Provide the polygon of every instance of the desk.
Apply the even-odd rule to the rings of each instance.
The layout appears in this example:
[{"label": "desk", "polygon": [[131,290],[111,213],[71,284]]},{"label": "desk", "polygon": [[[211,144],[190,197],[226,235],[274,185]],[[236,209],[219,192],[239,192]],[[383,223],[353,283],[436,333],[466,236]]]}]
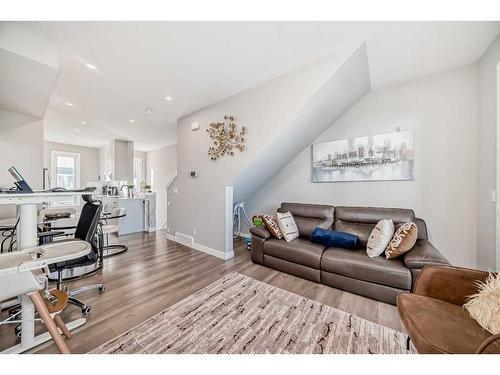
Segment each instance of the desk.
[{"label": "desk", "polygon": [[[34,193],[18,194],[0,193],[0,205],[16,205],[19,218],[18,231],[18,247],[20,250],[37,246],[37,223],[38,219],[37,210],[37,205],[47,202],[54,202],[68,200],[69,197],[88,195],[92,195],[92,192],[36,192]],[[35,336],[34,324],[35,320],[35,309],[29,297],[25,295],[21,295],[22,315],[22,320],[21,343],[5,350],[0,353],[19,353],[23,352],[50,340],[51,336],[47,333],[41,335]],[[87,321],[84,317],[70,322],[67,326],[70,331],[82,325]]]}]

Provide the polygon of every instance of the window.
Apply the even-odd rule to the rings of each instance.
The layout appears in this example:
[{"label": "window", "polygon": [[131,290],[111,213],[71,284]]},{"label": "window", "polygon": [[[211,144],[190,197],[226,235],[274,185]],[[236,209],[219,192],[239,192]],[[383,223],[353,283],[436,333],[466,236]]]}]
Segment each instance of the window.
[{"label": "window", "polygon": [[134,158],[133,167],[133,184],[136,190],[136,191],[140,191],[140,188],[142,188],[138,185],[143,181],[142,172],[142,158]]},{"label": "window", "polygon": [[[51,181],[50,186],[51,188],[60,187],[67,189],[76,189],[80,188],[80,154],[60,151],[51,151],[51,164],[50,168],[51,172]],[[78,205],[79,197],[69,199],[68,201],[63,201],[55,202],[54,205]]]}]

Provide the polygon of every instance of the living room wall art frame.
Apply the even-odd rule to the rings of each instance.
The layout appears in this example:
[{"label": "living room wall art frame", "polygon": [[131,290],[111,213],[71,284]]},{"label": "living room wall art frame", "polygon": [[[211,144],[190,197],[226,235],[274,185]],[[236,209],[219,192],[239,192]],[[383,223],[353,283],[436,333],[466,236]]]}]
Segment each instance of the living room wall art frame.
[{"label": "living room wall art frame", "polygon": [[342,182],[365,181],[382,181],[413,180],[414,150],[414,139],[412,131],[401,131],[392,133],[358,137],[319,143],[312,145],[312,182]]}]

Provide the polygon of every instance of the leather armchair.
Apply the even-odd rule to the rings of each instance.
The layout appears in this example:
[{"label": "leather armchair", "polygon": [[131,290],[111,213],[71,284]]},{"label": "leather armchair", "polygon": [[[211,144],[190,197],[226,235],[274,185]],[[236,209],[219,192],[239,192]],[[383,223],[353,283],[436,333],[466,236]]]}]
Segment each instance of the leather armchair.
[{"label": "leather armchair", "polygon": [[462,306],[467,301],[467,297],[477,293],[477,282],[486,280],[488,272],[471,269],[441,265],[439,266],[426,266],[418,276],[412,293],[401,293],[397,299],[397,305],[401,319],[411,339],[419,353],[500,353],[500,334],[493,335],[485,330],[476,322],[472,318]]}]

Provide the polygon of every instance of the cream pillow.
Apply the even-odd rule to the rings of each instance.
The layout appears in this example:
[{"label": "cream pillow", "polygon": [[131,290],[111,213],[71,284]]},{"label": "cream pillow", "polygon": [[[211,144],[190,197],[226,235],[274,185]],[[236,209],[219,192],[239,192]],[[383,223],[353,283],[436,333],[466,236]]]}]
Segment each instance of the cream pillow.
[{"label": "cream pillow", "polygon": [[474,320],[486,330],[493,334],[500,334],[500,278],[491,272],[485,283],[481,282],[478,283],[478,293],[470,296],[468,301],[464,306]]},{"label": "cream pillow", "polygon": [[299,237],[298,229],[291,213],[289,211],[285,213],[277,213],[276,215],[279,227],[283,236],[287,242],[289,242]]},{"label": "cream pillow", "polygon": [[372,231],[367,243],[367,247],[366,250],[369,257],[376,257],[381,255],[385,250],[392,238],[394,234],[394,225],[392,219],[384,219],[380,220]]}]

